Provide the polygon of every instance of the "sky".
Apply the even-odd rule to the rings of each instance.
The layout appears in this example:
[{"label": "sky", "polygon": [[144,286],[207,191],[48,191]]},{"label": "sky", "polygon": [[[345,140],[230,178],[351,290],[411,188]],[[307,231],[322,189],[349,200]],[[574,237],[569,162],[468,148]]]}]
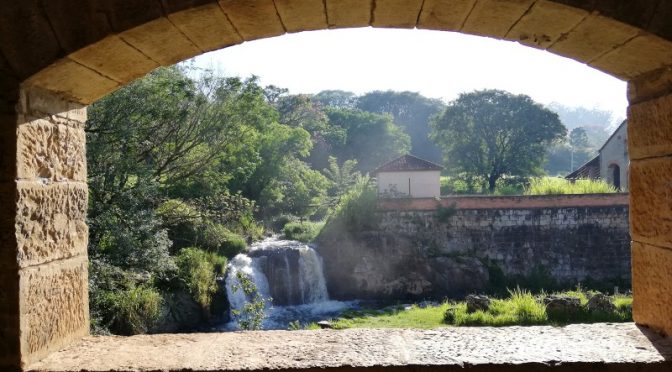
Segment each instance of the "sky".
[{"label": "sky", "polygon": [[195,66],[214,69],[224,74],[245,77],[255,75],[259,77],[262,85],[274,85],[288,89],[292,93],[316,93],[322,90],[340,89],[360,94],[375,90],[413,91],[432,98],[438,98],[447,102],[456,98],[459,93],[483,89],[502,89],[518,94],[526,94],[542,104],[557,102],[567,106],[580,106],[612,111],[614,121],[624,118],[627,106],[625,82],[573,60],[511,42],[450,32],[419,30],[361,28],[304,32],[248,42],[195,57]]}]

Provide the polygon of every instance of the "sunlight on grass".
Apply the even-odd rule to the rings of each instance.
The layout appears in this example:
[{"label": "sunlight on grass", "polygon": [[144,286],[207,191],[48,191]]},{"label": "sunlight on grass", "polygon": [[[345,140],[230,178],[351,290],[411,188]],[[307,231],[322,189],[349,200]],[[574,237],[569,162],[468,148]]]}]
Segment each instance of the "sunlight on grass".
[{"label": "sunlight on grass", "polygon": [[538,178],[532,178],[528,187],[525,188],[525,195],[547,195],[570,194],[586,194],[609,193],[616,193],[617,191],[613,186],[602,180],[594,180],[584,179],[571,182],[563,178],[553,177],[542,177]]}]

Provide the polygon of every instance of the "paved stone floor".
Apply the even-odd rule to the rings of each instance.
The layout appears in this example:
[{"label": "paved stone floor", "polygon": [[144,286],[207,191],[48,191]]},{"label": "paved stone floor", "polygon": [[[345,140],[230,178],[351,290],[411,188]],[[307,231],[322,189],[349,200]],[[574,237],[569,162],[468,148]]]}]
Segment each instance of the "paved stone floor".
[{"label": "paved stone floor", "polygon": [[433,330],[372,329],[366,330],[273,331],[223,333],[147,335],[128,337],[87,337],[77,344],[53,354],[44,360],[30,367],[29,371],[209,371],[274,370],[360,369],[369,371],[392,370],[427,371],[432,370],[517,371],[557,370],[586,371],[672,371],[672,339],[663,337],[631,323],[619,324],[602,323],[590,325],[572,325],[564,327],[537,326],[533,327],[502,327],[445,328]]}]

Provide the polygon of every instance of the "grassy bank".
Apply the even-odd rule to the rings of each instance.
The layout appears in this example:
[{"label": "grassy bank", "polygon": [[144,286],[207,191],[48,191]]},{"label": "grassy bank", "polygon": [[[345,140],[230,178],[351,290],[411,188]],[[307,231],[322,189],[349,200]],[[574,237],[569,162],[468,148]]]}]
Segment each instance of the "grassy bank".
[{"label": "grassy bank", "polygon": [[590,297],[596,293],[579,290],[552,294],[556,296],[560,296],[578,298],[581,307],[572,311],[548,312],[544,302],[545,294],[536,296],[527,291],[515,290],[510,293],[509,297],[501,299],[492,299],[488,310],[482,311],[468,312],[466,302],[451,303],[447,302],[437,305],[421,307],[417,305],[390,307],[380,310],[370,309],[346,312],[331,324],[337,329],[356,328],[417,328],[426,329],[451,326],[499,326],[522,325],[559,325],[577,323],[612,322],[625,322],[632,321],[631,308],[633,299],[629,296],[611,296],[610,300],[616,306],[614,311],[590,311],[587,306]]}]

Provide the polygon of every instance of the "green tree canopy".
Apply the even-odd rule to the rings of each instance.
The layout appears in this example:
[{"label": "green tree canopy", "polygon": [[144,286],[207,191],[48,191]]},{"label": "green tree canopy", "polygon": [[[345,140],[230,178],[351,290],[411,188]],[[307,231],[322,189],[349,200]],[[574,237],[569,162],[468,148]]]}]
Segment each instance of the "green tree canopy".
[{"label": "green tree canopy", "polygon": [[521,176],[529,176],[539,173],[548,146],[566,137],[566,130],[555,113],[534,102],[528,95],[515,95],[501,90],[484,90],[470,93],[463,93],[454,101],[450,103],[444,112],[432,121],[432,137],[443,150],[446,169],[454,173],[469,173],[481,178],[484,186],[493,192],[497,181],[504,175]]}]

